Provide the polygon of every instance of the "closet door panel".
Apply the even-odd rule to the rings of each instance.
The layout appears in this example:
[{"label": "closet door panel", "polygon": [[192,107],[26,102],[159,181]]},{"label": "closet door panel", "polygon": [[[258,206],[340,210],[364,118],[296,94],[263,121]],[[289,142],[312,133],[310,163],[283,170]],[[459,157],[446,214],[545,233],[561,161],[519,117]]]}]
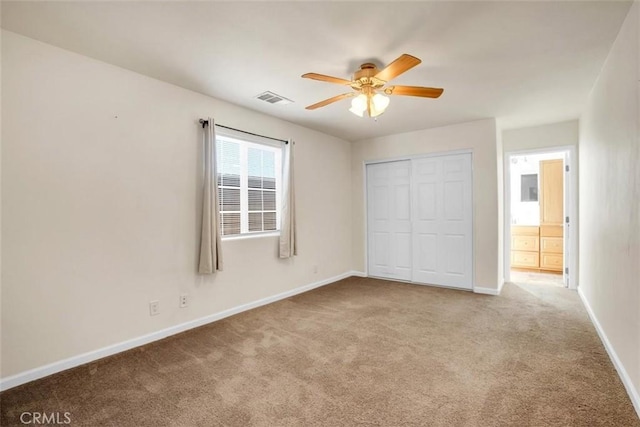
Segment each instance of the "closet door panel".
[{"label": "closet door panel", "polygon": [[472,289],[472,205],[471,182],[471,155],[463,155],[442,156],[413,160],[414,205],[416,206],[414,224],[414,267],[413,278],[415,282],[468,289]]},{"label": "closet door panel", "polygon": [[387,164],[377,164],[367,166],[367,206],[368,228],[368,273],[373,276],[386,277],[392,274],[391,259],[391,245],[392,241],[391,226],[391,221],[389,212],[390,204],[389,197],[391,193],[390,168]]},{"label": "closet door panel", "polygon": [[412,259],[411,255],[412,249],[411,193],[411,163],[408,161],[390,162],[392,170],[391,176],[392,184],[392,194],[390,211],[392,212],[391,225],[393,232],[392,252],[393,260],[393,277],[402,280],[411,280],[412,276]]},{"label": "closet door panel", "polygon": [[404,280],[411,280],[412,264],[411,190],[411,165],[409,161],[401,161],[367,165],[368,223],[368,248],[369,256],[368,265],[369,275]]},{"label": "closet door panel", "polygon": [[472,199],[471,154],[436,156],[411,160],[367,165],[368,272],[370,276],[403,280],[466,289],[472,289]]},{"label": "closet door panel", "polygon": [[438,237],[436,233],[421,233],[414,238],[416,243],[414,247],[417,252],[415,258],[416,267],[415,270],[420,273],[431,274],[436,274],[437,270],[437,259]]},{"label": "closet door panel", "polygon": [[439,231],[440,223],[439,219],[442,208],[442,189],[438,178],[441,173],[441,165],[437,158],[412,159],[413,183],[414,192],[413,201],[414,208],[413,237],[413,263],[414,267],[412,277],[415,282],[436,284],[438,280],[438,275],[441,268],[441,258],[438,249],[442,247],[442,241]]}]

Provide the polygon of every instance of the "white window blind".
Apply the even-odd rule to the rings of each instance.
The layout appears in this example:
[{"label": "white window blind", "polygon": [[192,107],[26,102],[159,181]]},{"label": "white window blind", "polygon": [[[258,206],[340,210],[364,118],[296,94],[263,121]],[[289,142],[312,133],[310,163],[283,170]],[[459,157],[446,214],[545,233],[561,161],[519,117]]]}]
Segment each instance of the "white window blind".
[{"label": "white window blind", "polygon": [[227,236],[279,231],[280,217],[280,199],[282,168],[282,148],[278,146],[261,144],[233,137],[218,135],[216,139],[217,153],[218,186],[222,235]]}]

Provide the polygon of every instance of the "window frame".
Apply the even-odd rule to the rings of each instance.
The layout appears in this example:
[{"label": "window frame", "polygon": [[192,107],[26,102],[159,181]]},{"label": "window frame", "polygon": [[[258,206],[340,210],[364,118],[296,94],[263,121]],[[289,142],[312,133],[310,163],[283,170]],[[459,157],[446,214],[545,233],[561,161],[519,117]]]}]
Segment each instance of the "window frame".
[{"label": "window frame", "polygon": [[[239,143],[240,149],[240,234],[221,234],[221,240],[234,240],[252,238],[275,236],[279,236],[280,234],[282,203],[282,184],[284,148],[284,143],[237,131],[227,129],[221,130],[216,128],[216,147],[221,140]],[[249,209],[249,190],[251,190],[248,185],[248,156],[249,148],[255,148],[276,153],[274,160],[275,165],[275,196],[276,230],[258,231],[249,231]],[[219,214],[231,211],[221,211],[222,206],[220,202],[217,208]],[[222,187],[218,184],[216,175],[216,192]],[[264,210],[252,212],[266,212]]]}]

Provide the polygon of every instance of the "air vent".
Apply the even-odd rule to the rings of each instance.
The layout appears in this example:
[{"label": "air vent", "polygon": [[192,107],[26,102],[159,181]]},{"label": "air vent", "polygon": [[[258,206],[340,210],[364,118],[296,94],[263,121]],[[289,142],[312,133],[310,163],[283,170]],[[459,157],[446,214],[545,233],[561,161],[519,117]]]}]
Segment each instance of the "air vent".
[{"label": "air vent", "polygon": [[293,101],[282,96],[269,91],[266,91],[254,97],[257,99],[268,103],[273,104],[283,105],[292,103]]}]

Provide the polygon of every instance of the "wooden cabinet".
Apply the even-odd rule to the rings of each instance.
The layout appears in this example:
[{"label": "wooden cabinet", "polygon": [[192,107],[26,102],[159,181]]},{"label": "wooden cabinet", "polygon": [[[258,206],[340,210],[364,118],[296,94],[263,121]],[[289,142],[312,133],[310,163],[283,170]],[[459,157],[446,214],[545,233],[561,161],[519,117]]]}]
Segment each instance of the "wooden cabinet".
[{"label": "wooden cabinet", "polygon": [[560,226],[544,225],[540,227],[540,234],[541,236],[550,237],[563,237],[563,230],[562,226]]},{"label": "wooden cabinet", "polygon": [[518,268],[537,269],[539,266],[539,227],[535,226],[512,226],[511,231],[511,267]]},{"label": "wooden cabinet", "polygon": [[562,271],[563,263],[563,258],[562,254],[556,254],[540,253],[540,270],[558,271]]},{"label": "wooden cabinet", "polygon": [[552,271],[562,271],[563,267],[563,227],[564,217],[563,206],[564,200],[563,185],[564,173],[563,160],[559,159],[557,160],[548,160],[540,162],[540,260],[540,269]]},{"label": "wooden cabinet", "polygon": [[512,236],[512,250],[519,251],[534,251],[539,252],[539,238],[536,236],[532,236],[526,235],[528,236]]},{"label": "wooden cabinet", "polygon": [[512,267],[521,268],[539,268],[539,256],[538,252],[512,251],[511,254],[511,263]]},{"label": "wooden cabinet", "polygon": [[563,266],[563,250],[564,246],[563,237],[563,225],[547,225],[540,227],[540,270],[558,271],[562,272]]},{"label": "wooden cabinet", "polygon": [[511,226],[511,267],[516,268],[557,272],[561,272],[563,268],[563,222],[564,218],[563,207],[564,198],[563,189],[563,183],[564,173],[563,160],[541,160],[539,174],[540,178],[539,193],[540,215],[540,226]]},{"label": "wooden cabinet", "polygon": [[556,271],[561,272],[563,267],[563,230],[562,226],[512,226],[511,231],[511,267],[516,268],[534,270]]},{"label": "wooden cabinet", "polygon": [[556,253],[563,254],[563,237],[544,237],[540,236],[540,251],[546,253]]},{"label": "wooden cabinet", "polygon": [[540,225],[563,225],[563,203],[564,199],[563,192],[563,159],[551,160],[540,161]]}]

